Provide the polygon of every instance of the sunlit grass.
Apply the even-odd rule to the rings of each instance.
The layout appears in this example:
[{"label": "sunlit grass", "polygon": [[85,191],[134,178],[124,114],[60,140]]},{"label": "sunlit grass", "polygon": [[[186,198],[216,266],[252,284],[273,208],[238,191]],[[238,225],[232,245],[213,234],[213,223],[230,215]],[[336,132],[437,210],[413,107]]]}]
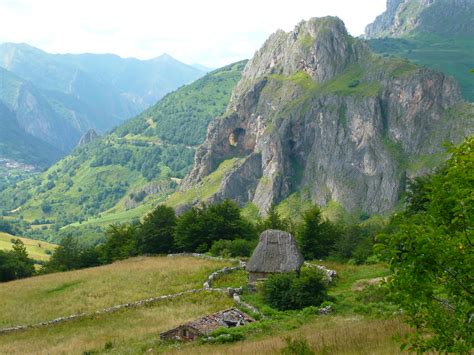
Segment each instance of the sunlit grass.
[{"label": "sunlit grass", "polygon": [[152,306],[135,309],[129,309],[110,314],[68,322],[59,325],[14,333],[6,335],[0,335],[0,353],[27,354],[82,354],[87,351],[92,351],[104,352],[106,347],[112,347],[112,351],[122,354],[127,353],[135,354],[146,352],[148,348],[159,344],[159,333],[201,316],[231,307],[233,303],[231,299],[219,293],[203,292],[157,303]]},{"label": "sunlit grass", "polygon": [[232,344],[197,346],[193,344],[182,347],[169,353],[216,354],[278,354],[286,344],[284,337],[303,338],[308,342],[311,349],[317,354],[400,354],[399,344],[394,338],[410,330],[398,319],[380,320],[357,317],[323,316],[296,329],[269,336],[263,336],[256,334],[250,339]]},{"label": "sunlit grass", "polygon": [[46,275],[0,284],[0,327],[31,324],[77,313],[87,313],[118,304],[130,302],[150,297],[175,293],[194,288],[200,288],[207,278],[208,274],[229,264],[229,263],[186,257],[139,257],[100,267]]},{"label": "sunlit grass", "polygon": [[50,258],[50,254],[56,247],[56,245],[42,241],[35,240],[14,236],[7,233],[0,232],[0,250],[11,250],[12,246],[11,239],[20,239],[24,244],[28,253],[29,257],[35,260],[42,261],[46,261]]}]

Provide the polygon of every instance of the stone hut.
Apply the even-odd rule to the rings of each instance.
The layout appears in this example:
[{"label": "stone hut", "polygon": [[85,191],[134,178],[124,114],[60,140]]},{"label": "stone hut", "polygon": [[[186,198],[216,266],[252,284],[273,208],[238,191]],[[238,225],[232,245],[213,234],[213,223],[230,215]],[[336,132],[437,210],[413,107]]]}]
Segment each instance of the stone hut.
[{"label": "stone hut", "polygon": [[277,230],[265,230],[260,236],[259,242],[250,259],[247,264],[246,269],[249,273],[249,283],[251,284],[256,281],[265,280],[270,275],[276,273],[295,272],[299,272],[301,267],[305,260],[297,248],[296,242],[292,235],[286,232]]},{"label": "stone hut", "polygon": [[212,314],[181,325],[177,327],[160,334],[160,339],[165,340],[195,341],[198,337],[208,335],[218,328],[225,327],[227,328],[232,327],[242,326],[255,321],[254,319],[236,308],[231,308],[229,309]]}]

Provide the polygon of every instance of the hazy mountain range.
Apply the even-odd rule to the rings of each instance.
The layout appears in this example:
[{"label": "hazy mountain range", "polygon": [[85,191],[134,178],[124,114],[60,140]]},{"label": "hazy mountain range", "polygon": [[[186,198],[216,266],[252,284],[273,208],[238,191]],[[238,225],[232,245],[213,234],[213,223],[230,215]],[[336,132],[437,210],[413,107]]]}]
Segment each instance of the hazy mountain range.
[{"label": "hazy mountain range", "polygon": [[[67,54],[61,55],[48,53],[25,44],[4,43],[0,45],[0,102],[8,109],[15,119],[20,130],[14,141],[3,139],[0,154],[8,158],[13,158],[44,167],[72,150],[83,133],[92,128],[102,133],[144,110],[169,92],[204,75],[205,71],[178,61],[166,54],[150,60],[126,59],[111,54]],[[35,137],[47,145],[39,145],[34,141],[29,145],[29,136]],[[54,154],[45,154],[46,149],[53,149]],[[0,121],[6,120],[6,115],[0,115]],[[11,150],[16,153],[10,156]]]}]

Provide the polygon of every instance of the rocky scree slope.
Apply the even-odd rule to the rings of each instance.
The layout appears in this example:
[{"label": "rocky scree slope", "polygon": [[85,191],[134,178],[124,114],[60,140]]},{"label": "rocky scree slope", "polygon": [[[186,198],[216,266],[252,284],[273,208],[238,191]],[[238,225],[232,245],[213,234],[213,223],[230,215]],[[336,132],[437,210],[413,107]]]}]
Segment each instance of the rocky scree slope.
[{"label": "rocky scree slope", "polygon": [[[425,171],[442,157],[440,144],[445,141],[457,142],[472,132],[474,111],[471,105],[462,102],[459,87],[454,80],[435,71],[419,67],[404,60],[382,58],[372,53],[364,42],[349,36],[342,21],[331,16],[302,22],[291,32],[278,31],[270,37],[246,66],[241,80],[234,90],[227,112],[210,124],[205,142],[197,151],[194,166],[182,186],[182,195],[191,190],[206,190],[206,177],[225,161],[232,160],[208,202],[231,197],[241,204],[254,203],[263,214],[272,203],[278,203],[298,190],[303,198],[324,206],[331,201],[336,201],[350,212],[380,213],[389,210],[395,206],[404,190],[406,177]],[[181,199],[184,207],[198,202]]]}]

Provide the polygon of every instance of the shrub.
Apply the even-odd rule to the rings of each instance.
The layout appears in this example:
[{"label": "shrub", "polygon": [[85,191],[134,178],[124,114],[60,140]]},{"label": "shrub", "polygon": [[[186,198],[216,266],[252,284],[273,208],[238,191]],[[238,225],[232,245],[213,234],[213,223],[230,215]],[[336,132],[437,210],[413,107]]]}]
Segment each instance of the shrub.
[{"label": "shrub", "polygon": [[327,286],[324,275],[317,270],[310,269],[304,271],[299,275],[295,273],[276,274],[269,277],[265,282],[263,286],[263,291],[265,302],[271,306],[279,310],[302,309],[311,306],[318,306],[328,298],[327,293]]},{"label": "shrub", "polygon": [[292,339],[291,337],[287,337],[284,339],[286,343],[286,346],[282,349],[281,354],[288,355],[311,355],[315,353],[310,349],[310,348],[307,342],[304,338]]}]

